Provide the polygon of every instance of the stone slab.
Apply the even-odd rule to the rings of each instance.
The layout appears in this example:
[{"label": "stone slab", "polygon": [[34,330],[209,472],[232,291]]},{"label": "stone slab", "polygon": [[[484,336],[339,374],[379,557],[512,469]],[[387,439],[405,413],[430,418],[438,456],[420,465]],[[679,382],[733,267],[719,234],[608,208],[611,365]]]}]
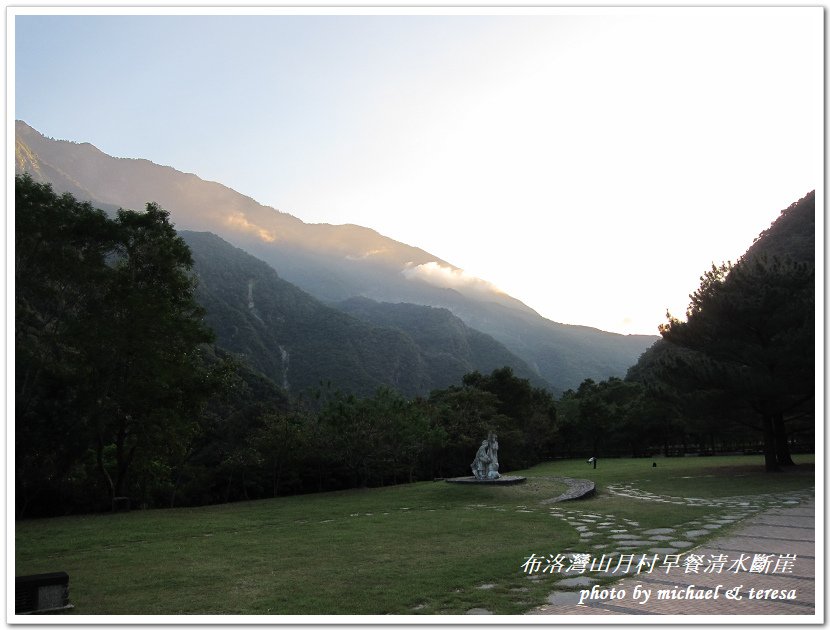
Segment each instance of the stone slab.
[{"label": "stone slab", "polygon": [[550,604],[560,604],[575,605],[578,603],[580,595],[578,591],[553,591],[547,598],[547,602]]},{"label": "stone slab", "polygon": [[664,555],[672,555],[678,553],[678,549],[671,547],[656,547],[648,549],[651,554],[652,553]]},{"label": "stone slab", "polygon": [[[568,486],[567,490],[557,497],[545,500],[540,503],[544,504],[557,503],[559,502],[586,498],[593,495],[596,489],[594,482],[586,479],[582,479],[562,477],[552,477],[551,479],[564,483]],[[603,517],[595,515],[596,520]]]}]

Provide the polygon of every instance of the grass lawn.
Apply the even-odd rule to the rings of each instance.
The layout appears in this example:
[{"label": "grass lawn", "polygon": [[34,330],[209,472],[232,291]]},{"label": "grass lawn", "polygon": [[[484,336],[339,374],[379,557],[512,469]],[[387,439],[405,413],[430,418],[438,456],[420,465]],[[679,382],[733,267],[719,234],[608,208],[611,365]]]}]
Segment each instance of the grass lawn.
[{"label": "grass lawn", "polygon": [[70,598],[76,614],[461,614],[476,606],[500,614],[520,614],[544,602],[554,583],[565,576],[546,574],[543,579],[530,579],[519,567],[532,552],[538,555],[586,551],[577,530],[539,502],[560,495],[566,487],[553,477],[581,477],[597,482],[597,495],[593,499],[555,504],[562,508],[635,521],[641,529],[673,526],[713,514],[726,514],[725,508],[657,503],[613,495],[607,486],[630,483],[653,494],[704,498],[800,491],[814,486],[813,456],[796,456],[797,470],[779,474],[764,474],[760,456],[600,460],[595,471],[584,460],[552,462],[521,472],[529,481],[513,487],[474,486],[431,482],[205,507],[82,516],[16,522],[15,565],[17,575],[65,570],[70,576]]}]

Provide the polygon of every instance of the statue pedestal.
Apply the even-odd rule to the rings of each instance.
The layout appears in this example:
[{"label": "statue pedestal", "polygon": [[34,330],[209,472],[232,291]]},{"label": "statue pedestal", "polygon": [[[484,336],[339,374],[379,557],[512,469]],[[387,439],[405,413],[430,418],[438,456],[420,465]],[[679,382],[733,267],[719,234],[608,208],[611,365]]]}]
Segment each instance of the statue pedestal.
[{"label": "statue pedestal", "polygon": [[448,483],[470,484],[477,485],[513,485],[525,482],[527,477],[503,475],[496,479],[478,479],[473,476],[463,477],[449,478],[445,480]]}]

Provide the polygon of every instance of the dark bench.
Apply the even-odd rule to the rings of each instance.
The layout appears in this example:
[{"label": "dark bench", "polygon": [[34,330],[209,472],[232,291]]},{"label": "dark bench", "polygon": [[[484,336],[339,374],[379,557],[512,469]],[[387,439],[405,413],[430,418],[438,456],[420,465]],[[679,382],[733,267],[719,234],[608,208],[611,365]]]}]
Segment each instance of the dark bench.
[{"label": "dark bench", "polygon": [[52,612],[69,609],[73,607],[69,602],[68,594],[69,584],[69,575],[64,572],[49,573],[16,577],[15,600],[15,614],[26,614]]}]

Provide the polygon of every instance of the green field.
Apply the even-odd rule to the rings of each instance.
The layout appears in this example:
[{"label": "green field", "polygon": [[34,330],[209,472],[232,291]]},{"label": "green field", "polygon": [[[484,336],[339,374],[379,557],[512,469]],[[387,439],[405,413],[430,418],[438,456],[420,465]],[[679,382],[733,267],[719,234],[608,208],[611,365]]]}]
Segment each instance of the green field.
[{"label": "green field", "polygon": [[304,614],[461,614],[472,608],[484,608],[497,614],[519,614],[543,603],[557,581],[565,576],[547,574],[532,580],[519,568],[528,556],[586,551],[576,529],[551,513],[541,501],[559,495],[566,487],[551,477],[584,477],[597,482],[597,495],[592,499],[555,504],[561,508],[636,520],[641,529],[675,526],[710,515],[729,514],[728,506],[661,503],[616,495],[608,490],[626,483],[651,494],[710,499],[739,496],[757,497],[756,503],[778,493],[806,492],[814,485],[813,456],[796,456],[797,469],[779,474],[764,473],[761,456],[600,460],[596,471],[582,460],[549,463],[521,472],[529,480],[520,486],[482,487],[431,482],[204,507],[45,519],[17,522],[15,536],[16,575],[60,571],[70,574],[71,614]]}]

